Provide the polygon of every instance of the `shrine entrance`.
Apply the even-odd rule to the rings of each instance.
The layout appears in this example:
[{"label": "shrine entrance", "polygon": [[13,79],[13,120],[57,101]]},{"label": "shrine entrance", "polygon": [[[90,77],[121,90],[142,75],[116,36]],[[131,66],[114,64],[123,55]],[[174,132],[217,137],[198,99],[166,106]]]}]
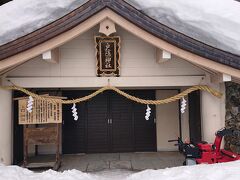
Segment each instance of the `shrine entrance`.
[{"label": "shrine entrance", "polygon": [[[77,108],[79,112],[79,120],[74,122],[71,111],[68,110],[72,107],[67,105],[63,107],[63,147],[62,145],[63,154],[86,153],[126,152],[147,151],[156,151],[156,135],[155,112],[155,107],[151,105],[152,111],[149,121],[145,120],[146,107],[147,106],[135,103],[111,91],[107,91],[84,103],[79,103]],[[130,94],[146,99],[155,99],[155,90],[139,90],[134,91],[126,91]],[[90,91],[76,91],[63,91],[63,95],[72,98],[88,95]]]}]

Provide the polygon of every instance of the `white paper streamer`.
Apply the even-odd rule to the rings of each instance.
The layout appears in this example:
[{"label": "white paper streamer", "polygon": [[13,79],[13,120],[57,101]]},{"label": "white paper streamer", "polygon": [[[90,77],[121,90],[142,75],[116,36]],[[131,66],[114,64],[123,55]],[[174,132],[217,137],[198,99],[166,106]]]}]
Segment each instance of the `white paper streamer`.
[{"label": "white paper streamer", "polygon": [[34,99],[33,100],[32,96],[29,96],[27,107],[27,110],[30,114],[32,112]]},{"label": "white paper streamer", "polygon": [[181,103],[181,112],[182,114],[185,113],[185,109],[186,109],[187,102],[183,96]]},{"label": "white paper streamer", "polygon": [[150,120],[149,119],[151,113],[151,109],[148,104],[147,106],[145,118],[146,120]]},{"label": "white paper streamer", "polygon": [[74,103],[71,109],[72,109],[73,116],[75,121],[79,120],[78,119],[77,111],[76,104]]}]

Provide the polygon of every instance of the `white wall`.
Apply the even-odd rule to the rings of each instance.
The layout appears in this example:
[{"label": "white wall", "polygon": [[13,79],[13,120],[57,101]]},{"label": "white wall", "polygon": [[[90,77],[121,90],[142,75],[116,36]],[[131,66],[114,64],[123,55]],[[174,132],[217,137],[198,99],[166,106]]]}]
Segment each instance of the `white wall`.
[{"label": "white wall", "polygon": [[203,91],[201,93],[201,107],[202,113],[202,138],[204,141],[213,142],[215,137],[215,132],[225,126],[225,86],[223,83],[219,84],[220,83],[216,84],[209,83],[209,86],[223,93],[223,97],[220,99],[216,97],[215,97],[207,92]]},{"label": "white wall", "polygon": [[12,162],[12,118],[12,92],[8,90],[4,90],[0,89],[0,163],[7,164],[5,165],[10,165]]},{"label": "white wall", "polygon": [[[174,103],[165,104],[156,106],[156,120],[157,132],[157,150],[160,151],[177,151],[177,147],[173,145],[175,144],[173,143],[169,143],[168,140],[175,139],[180,136],[179,129],[179,107],[178,102],[174,102]],[[164,99],[168,97],[170,97],[178,93],[178,91],[176,90],[157,90],[156,93],[156,98],[159,99]]]},{"label": "white wall", "polygon": [[[94,77],[93,81],[97,81],[98,77],[95,76],[96,71],[95,48],[94,39],[94,35],[98,35],[97,28],[91,30],[61,46],[60,49],[60,60],[59,64],[53,64],[43,61],[40,56],[18,67],[7,75],[9,77]],[[173,75],[179,76],[188,75],[204,75],[203,71],[189,63],[175,56],[170,61],[160,64],[156,62],[156,48],[119,27],[117,27],[117,32],[121,39],[121,58],[120,67],[121,77],[151,77]]]}]

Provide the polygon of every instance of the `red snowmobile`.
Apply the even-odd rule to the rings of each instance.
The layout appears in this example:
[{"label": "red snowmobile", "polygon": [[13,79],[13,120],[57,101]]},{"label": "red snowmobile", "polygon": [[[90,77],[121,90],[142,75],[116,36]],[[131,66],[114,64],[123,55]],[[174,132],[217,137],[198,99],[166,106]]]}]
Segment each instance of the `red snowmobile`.
[{"label": "red snowmobile", "polygon": [[223,129],[217,131],[215,134],[216,135],[214,143],[212,144],[205,142],[201,142],[196,144],[192,143],[185,143],[180,139],[182,138],[178,138],[178,140],[169,140],[169,142],[173,142],[176,141],[179,143],[175,144],[179,147],[179,151],[185,156],[185,160],[184,165],[205,164],[211,164],[215,163],[228,162],[238,160],[240,160],[240,155],[237,154],[227,150],[221,149],[221,143],[224,136],[229,135],[233,136],[238,135],[239,137],[240,133],[240,132],[235,130],[223,128]]}]

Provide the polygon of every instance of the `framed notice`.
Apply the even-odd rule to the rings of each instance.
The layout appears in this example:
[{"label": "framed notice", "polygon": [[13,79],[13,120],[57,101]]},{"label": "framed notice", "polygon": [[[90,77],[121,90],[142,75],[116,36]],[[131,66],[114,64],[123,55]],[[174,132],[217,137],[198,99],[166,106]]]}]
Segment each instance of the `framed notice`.
[{"label": "framed notice", "polygon": [[97,59],[96,68],[96,72],[97,76],[120,76],[120,37],[118,36],[111,37],[101,36],[97,36],[95,37],[96,49],[96,61]]},{"label": "framed notice", "polygon": [[[15,98],[18,99],[18,107],[19,115],[18,113],[19,119],[19,124],[25,124],[23,125],[32,124],[39,124],[58,123],[62,123],[62,105],[61,103],[53,102],[45,100],[40,100],[34,99],[32,110],[32,111],[30,114],[27,110],[28,101],[28,97],[24,97],[20,98]],[[59,98],[60,100],[60,97],[56,97],[56,99]],[[53,96],[50,97],[54,98]]]}]

